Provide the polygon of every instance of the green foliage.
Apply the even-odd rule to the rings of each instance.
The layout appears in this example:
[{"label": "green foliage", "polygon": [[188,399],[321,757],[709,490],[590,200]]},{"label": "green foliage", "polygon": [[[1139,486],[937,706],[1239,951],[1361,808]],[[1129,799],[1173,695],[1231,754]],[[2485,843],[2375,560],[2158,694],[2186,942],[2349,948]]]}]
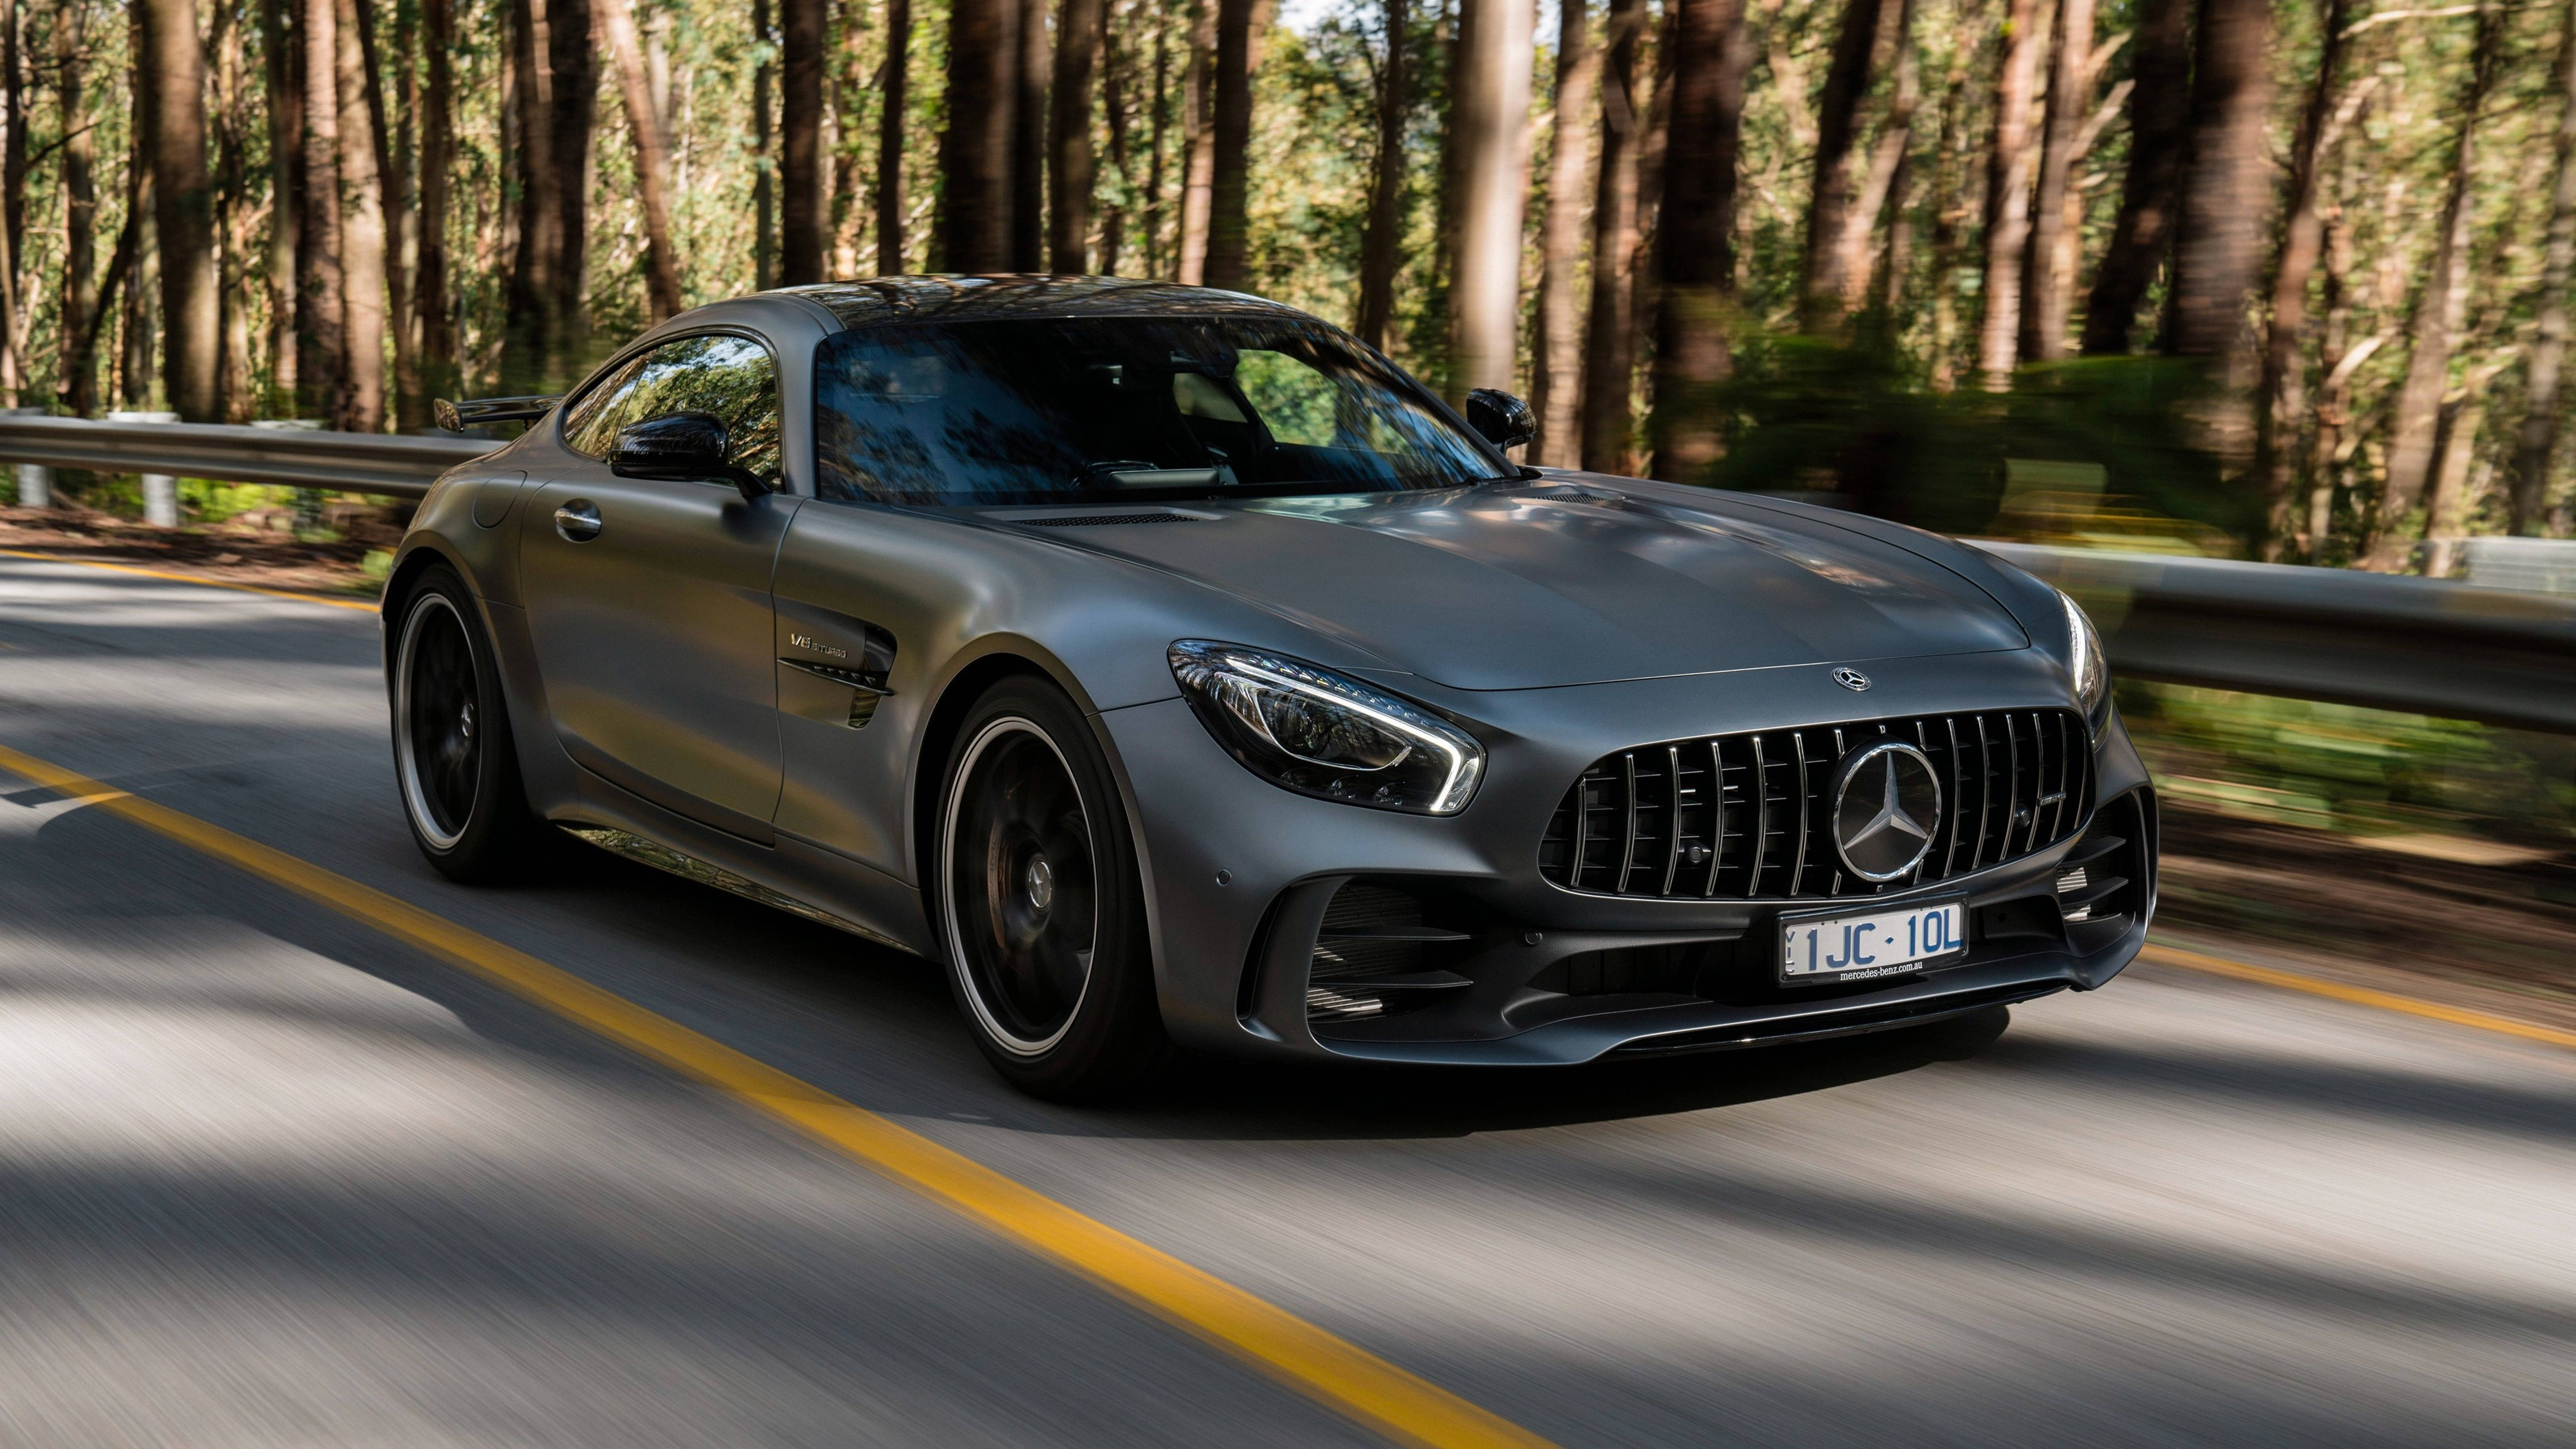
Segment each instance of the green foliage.
[{"label": "green foliage", "polygon": [[2010,392],[1939,391],[1925,385],[1894,349],[1876,341],[1842,344],[1806,336],[1756,337],[1739,353],[1736,373],[1696,403],[1718,411],[1731,441],[1704,481],[1726,489],[1835,491],[1863,511],[1948,533],[1978,533],[1992,528],[2005,499],[2009,459],[2093,465],[2104,471],[2108,492],[2157,515],[2197,523],[2245,541],[2260,523],[2259,505],[2223,482],[2217,462],[2189,436],[2192,410],[2215,401],[2196,366],[2158,357],[2089,358],[2026,367]]},{"label": "green foliage", "polygon": [[2121,681],[2118,700],[2128,728],[2170,799],[2245,817],[2361,835],[2422,833],[2479,837],[2563,850],[2576,842],[2576,740],[2420,716],[2190,687]]}]

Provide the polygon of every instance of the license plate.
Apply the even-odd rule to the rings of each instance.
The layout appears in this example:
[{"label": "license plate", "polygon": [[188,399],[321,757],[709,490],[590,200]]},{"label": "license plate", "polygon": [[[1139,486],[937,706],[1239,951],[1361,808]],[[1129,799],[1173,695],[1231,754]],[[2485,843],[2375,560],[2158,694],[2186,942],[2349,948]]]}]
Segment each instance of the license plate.
[{"label": "license plate", "polygon": [[1793,984],[1865,979],[1917,971],[1933,960],[1965,951],[1963,904],[1952,902],[1870,912],[1783,920],[1779,966],[1782,983]]}]

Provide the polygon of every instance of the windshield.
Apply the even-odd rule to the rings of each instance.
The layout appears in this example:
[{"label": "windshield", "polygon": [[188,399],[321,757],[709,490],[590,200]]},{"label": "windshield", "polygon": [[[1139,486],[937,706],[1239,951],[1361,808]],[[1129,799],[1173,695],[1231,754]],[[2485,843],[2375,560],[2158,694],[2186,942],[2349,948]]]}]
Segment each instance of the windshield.
[{"label": "windshield", "polygon": [[1387,491],[1452,487],[1493,478],[1501,471],[1480,443],[1440,414],[1411,380],[1341,334],[1319,323],[1282,318],[1131,317],[987,320],[860,329],[824,340],[817,351],[817,471],[822,497],[913,504],[986,504]]}]

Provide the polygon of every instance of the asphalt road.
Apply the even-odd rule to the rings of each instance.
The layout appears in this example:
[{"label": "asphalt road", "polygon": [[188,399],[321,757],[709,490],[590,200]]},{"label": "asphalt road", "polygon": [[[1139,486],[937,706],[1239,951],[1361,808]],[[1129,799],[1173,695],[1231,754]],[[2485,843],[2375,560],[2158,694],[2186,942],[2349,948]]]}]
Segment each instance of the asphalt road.
[{"label": "asphalt road", "polygon": [[[436,879],[409,847],[392,796],[371,613],[0,558],[0,741],[305,858],[545,960],[935,1139],[1562,1444],[2559,1444],[2576,1429],[2576,1056],[2546,1046],[2253,986],[2138,969],[2103,992],[2020,1007],[2000,1040],[1959,1028],[1613,1069],[1501,1076],[1191,1068],[1155,1105],[1071,1111],[1019,1099],[987,1074],[929,966],[600,855],[520,888],[472,892]],[[13,1445],[1318,1444],[1380,1442],[1368,1430],[985,1228],[449,966],[104,811],[0,778],[0,1441]]]}]

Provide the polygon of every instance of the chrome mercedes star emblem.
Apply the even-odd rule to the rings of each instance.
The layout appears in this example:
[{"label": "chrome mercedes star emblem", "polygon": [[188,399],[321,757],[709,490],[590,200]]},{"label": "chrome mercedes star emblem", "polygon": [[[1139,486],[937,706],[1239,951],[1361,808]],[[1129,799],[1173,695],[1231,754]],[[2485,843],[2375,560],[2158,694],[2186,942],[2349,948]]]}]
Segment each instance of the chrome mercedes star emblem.
[{"label": "chrome mercedes star emblem", "polygon": [[1913,869],[1929,851],[1940,818],[1941,793],[1937,774],[1921,749],[1889,738],[1858,751],[1843,761],[1833,785],[1833,832],[1837,851],[1846,866],[1862,879],[1875,883],[1896,879]]},{"label": "chrome mercedes star emblem", "polygon": [[1872,680],[1865,673],[1849,667],[1838,667],[1832,673],[1832,679],[1844,688],[1857,692],[1866,691],[1872,687]]}]

